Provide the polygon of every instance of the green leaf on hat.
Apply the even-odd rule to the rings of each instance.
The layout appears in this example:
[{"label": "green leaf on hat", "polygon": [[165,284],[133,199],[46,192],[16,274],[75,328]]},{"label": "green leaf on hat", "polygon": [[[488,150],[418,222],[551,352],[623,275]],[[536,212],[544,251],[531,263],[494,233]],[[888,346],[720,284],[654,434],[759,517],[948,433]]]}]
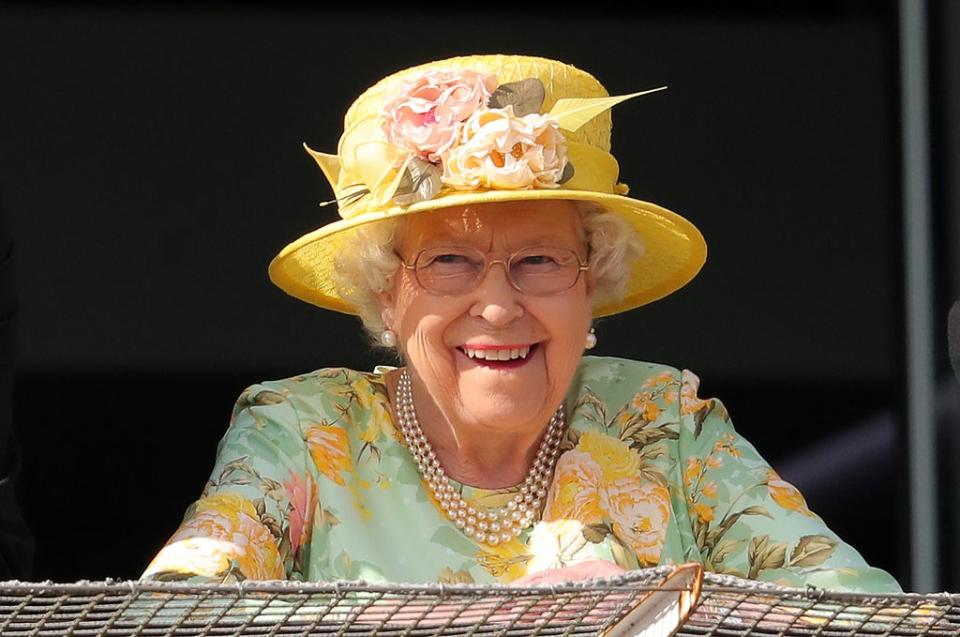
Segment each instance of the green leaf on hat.
[{"label": "green leaf on hat", "polygon": [[533,113],[539,113],[542,107],[545,96],[545,88],[541,80],[534,78],[529,78],[520,81],[502,84],[494,91],[488,101],[488,107],[493,108],[503,108],[512,104],[514,114],[518,117]]},{"label": "green leaf on hat", "polygon": [[594,98],[564,98],[557,101],[548,115],[556,119],[562,129],[573,132],[594,118],[617,104],[632,98],[667,89],[666,85],[657,88],[626,95]]},{"label": "green leaf on hat", "polygon": [[399,205],[408,205],[434,197],[441,188],[441,171],[440,167],[419,157],[414,156],[407,162],[392,199]]},{"label": "green leaf on hat", "polygon": [[565,165],[562,173],[558,183],[562,184],[570,180],[573,176],[575,172],[574,167],[572,163],[568,161]]}]

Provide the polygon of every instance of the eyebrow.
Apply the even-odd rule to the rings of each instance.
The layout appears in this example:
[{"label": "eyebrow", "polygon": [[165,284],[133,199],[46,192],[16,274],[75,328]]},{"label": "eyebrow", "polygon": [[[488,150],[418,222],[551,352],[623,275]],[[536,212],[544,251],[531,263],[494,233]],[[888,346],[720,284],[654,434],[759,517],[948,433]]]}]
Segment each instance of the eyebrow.
[{"label": "eyebrow", "polygon": [[[441,225],[440,229],[430,234],[420,234],[427,239],[414,248],[419,251],[430,247],[466,245],[477,247],[481,242],[468,238],[470,234],[463,231],[470,226],[469,221],[472,217],[466,213],[462,216],[457,218],[456,230],[450,228],[451,223]],[[549,233],[551,229],[547,227],[548,236],[540,236],[531,241],[514,244],[510,241],[511,237],[509,232],[506,243],[515,246],[511,249],[528,246],[550,246],[569,247],[573,249],[584,247],[589,253],[589,241],[581,222],[577,228],[577,238],[576,245],[567,245],[564,234]],[[395,238],[395,245],[398,245],[408,238],[408,232],[411,224],[409,219],[403,219],[405,223],[401,223]],[[480,246],[483,250],[488,250],[489,246]]]}]

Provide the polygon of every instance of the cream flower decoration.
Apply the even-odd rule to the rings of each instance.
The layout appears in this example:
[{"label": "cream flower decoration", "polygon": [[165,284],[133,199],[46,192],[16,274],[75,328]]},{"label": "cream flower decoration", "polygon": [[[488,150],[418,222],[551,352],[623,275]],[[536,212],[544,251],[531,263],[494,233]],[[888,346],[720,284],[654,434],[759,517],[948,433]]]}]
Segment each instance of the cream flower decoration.
[{"label": "cream flower decoration", "polygon": [[480,187],[502,189],[558,188],[567,160],[565,139],[556,121],[546,115],[530,114],[520,117],[514,116],[513,106],[509,105],[502,109],[490,109],[476,112],[464,124],[460,142],[441,156],[443,167],[442,182],[456,189],[471,190]]}]

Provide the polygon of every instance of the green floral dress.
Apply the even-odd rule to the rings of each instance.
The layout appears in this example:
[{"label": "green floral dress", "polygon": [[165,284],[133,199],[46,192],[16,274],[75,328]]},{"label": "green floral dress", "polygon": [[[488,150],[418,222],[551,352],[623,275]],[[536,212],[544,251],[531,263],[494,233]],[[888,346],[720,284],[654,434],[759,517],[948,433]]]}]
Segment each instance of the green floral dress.
[{"label": "green floral dress", "polygon": [[[449,521],[426,488],[390,414],[383,367],[369,374],[337,367],[248,387],[237,401],[211,477],[200,499],[190,506],[180,527],[148,567],[143,579],[229,582],[248,579],[353,580],[404,582],[506,583],[530,573],[601,557],[628,569],[697,561],[712,571],[785,584],[873,592],[900,591],[897,582],[885,571],[868,566],[854,548],[841,541],[806,504],[798,489],[782,479],[734,429],[721,401],[697,397],[698,376],[663,365],[602,357],[583,357],[566,399],[569,426],[540,521],[512,541],[492,547],[474,542]],[[467,501],[480,507],[498,507],[514,496],[515,489],[488,490],[455,483]]]}]

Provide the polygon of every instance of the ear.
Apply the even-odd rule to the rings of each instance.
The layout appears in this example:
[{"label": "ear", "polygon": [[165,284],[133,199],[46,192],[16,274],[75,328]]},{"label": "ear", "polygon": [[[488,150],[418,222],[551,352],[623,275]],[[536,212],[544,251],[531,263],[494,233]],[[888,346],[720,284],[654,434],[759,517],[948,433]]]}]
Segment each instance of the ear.
[{"label": "ear", "polygon": [[589,319],[592,320],[592,315],[593,309],[597,301],[596,296],[598,290],[596,282],[594,279],[592,270],[589,270],[583,273],[584,287],[587,300]]},{"label": "ear", "polygon": [[392,289],[377,293],[377,299],[380,309],[381,318],[385,326],[392,329],[394,328],[396,315],[395,301]]},{"label": "ear", "polygon": [[585,286],[586,292],[588,299],[593,300],[593,296],[596,290],[596,284],[592,276],[585,276]]}]

